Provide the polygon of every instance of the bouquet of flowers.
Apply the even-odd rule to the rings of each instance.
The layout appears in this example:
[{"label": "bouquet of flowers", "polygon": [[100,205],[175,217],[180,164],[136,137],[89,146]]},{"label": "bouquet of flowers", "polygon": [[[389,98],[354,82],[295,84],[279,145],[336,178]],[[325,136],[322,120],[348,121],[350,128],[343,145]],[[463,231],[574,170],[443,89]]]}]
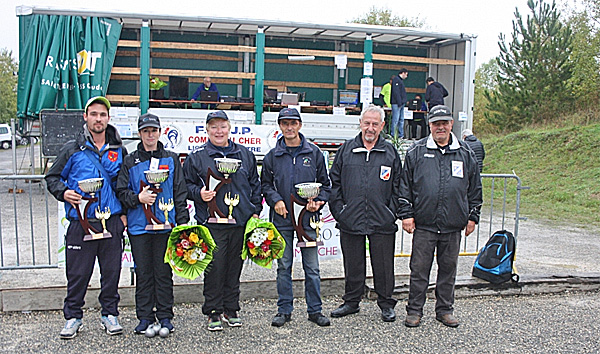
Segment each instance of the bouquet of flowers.
[{"label": "bouquet of flowers", "polygon": [[241,256],[244,260],[248,258],[260,266],[271,269],[273,259],[280,259],[283,255],[286,244],[284,239],[272,223],[255,218],[250,218],[245,229],[245,240]]},{"label": "bouquet of flowers", "polygon": [[168,240],[164,261],[170,265],[176,275],[192,280],[198,277],[204,271],[213,259],[213,254],[216,249],[216,245],[207,227],[199,225],[182,225],[174,228]]}]

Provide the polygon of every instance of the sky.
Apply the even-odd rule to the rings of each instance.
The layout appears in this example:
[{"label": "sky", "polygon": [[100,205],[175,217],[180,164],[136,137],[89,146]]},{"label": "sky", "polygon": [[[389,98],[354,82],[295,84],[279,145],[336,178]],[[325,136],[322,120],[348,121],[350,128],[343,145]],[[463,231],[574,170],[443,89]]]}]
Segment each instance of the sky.
[{"label": "sky", "polygon": [[334,0],[260,0],[256,2],[245,0],[205,1],[178,0],[174,1],[136,0],[107,0],[83,3],[70,0],[37,0],[33,2],[25,2],[17,0],[1,0],[0,5],[0,22],[2,26],[0,33],[0,48],[7,48],[13,52],[13,57],[17,58],[18,48],[18,20],[15,9],[20,5],[66,9],[75,9],[79,8],[134,13],[183,14],[189,16],[211,16],[289,21],[330,24],[341,24],[367,13],[372,6],[389,8],[396,16],[417,17],[425,21],[430,30],[457,34],[461,33],[477,36],[477,67],[498,55],[498,35],[503,32],[509,39],[516,6],[522,14],[528,13],[527,0],[443,0],[401,1],[348,0],[344,1]]}]

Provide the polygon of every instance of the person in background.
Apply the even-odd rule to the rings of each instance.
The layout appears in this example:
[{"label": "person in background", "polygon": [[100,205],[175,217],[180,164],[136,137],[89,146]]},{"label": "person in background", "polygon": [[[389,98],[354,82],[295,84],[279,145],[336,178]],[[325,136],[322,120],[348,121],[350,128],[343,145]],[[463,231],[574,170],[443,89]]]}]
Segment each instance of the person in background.
[{"label": "person in background", "polygon": [[384,107],[391,108],[391,91],[392,83],[394,76],[391,76],[389,82],[385,83],[382,87],[380,94],[380,99],[382,96],[382,100]]},{"label": "person in background", "polygon": [[[202,91],[209,91],[216,92],[217,94],[217,101],[220,101],[220,95],[217,87],[215,83],[212,83],[212,81],[210,77],[205,77],[203,81],[203,84],[199,86],[193,95],[191,99],[191,101],[196,101],[200,96]],[[216,104],[210,104],[202,103],[201,106],[202,109],[214,109],[216,108]]]},{"label": "person in background", "polygon": [[425,100],[427,103],[430,110],[435,106],[440,105],[444,105],[444,97],[448,96],[448,92],[445,88],[441,83],[435,81],[434,77],[429,77],[426,79],[427,87],[425,95]]},{"label": "person in background", "polygon": [[[313,199],[307,201],[306,212],[300,222],[304,225],[304,229],[311,238],[316,239],[316,233],[310,226],[310,219],[320,217],[319,211],[329,198],[330,190],[330,183],[323,153],[317,146],[310,142],[299,132],[302,127],[302,122],[300,114],[295,108],[284,108],[279,112],[278,121],[282,134],[274,148],[268,152],[264,159],[261,175],[262,193],[271,210],[270,219],[286,241],[286,247],[282,258],[277,261],[278,312],[271,322],[272,326],[280,327],[290,320],[293,309],[292,269],[294,254],[293,240],[295,234],[290,212],[292,210],[291,195],[301,200],[296,191],[295,185],[299,183],[321,183],[319,195]],[[318,247],[301,247],[302,261],[305,277],[305,297],[307,305],[308,319],[320,326],[330,326],[330,320],[322,314],[322,304],[320,292],[320,275],[318,255]]]},{"label": "person in background", "polygon": [[[64,316],[67,321],[60,333],[60,339],[73,339],[82,327],[82,323],[84,299],[97,258],[100,267],[101,279],[101,290],[98,298],[101,308],[101,324],[109,335],[121,334],[123,330],[117,319],[119,299],[118,286],[121,269],[121,258],[123,247],[123,236],[126,220],[122,213],[122,206],[115,194],[114,184],[124,158],[127,154],[117,130],[109,122],[110,102],[105,97],[97,96],[89,99],[85,105],[83,117],[85,122],[83,130],[76,139],[68,142],[63,146],[45,178],[48,190],[57,200],[64,202],[66,217],[70,222],[66,233],[65,244],[67,291],[63,309]],[[82,203],[82,196],[91,197],[79,188],[78,182],[90,178],[103,178],[102,187],[94,194],[99,200],[92,203],[88,209],[87,217],[92,227],[98,230],[103,230],[102,223],[96,218],[95,209],[108,210],[112,213],[106,221],[106,228],[113,237],[84,241],[84,236],[89,233],[82,228],[76,208]]]},{"label": "person in background", "polygon": [[[413,112],[413,118],[410,122],[411,132],[411,138],[416,139],[420,139],[427,135],[427,126],[425,116],[427,109],[425,102],[420,94],[415,94],[415,100],[419,100],[421,106],[416,108],[418,110]],[[421,127],[419,137],[417,134],[418,127]]]},{"label": "person in background", "polygon": [[392,120],[390,134],[391,136],[400,138],[404,138],[404,107],[407,100],[407,96],[404,81],[408,75],[408,69],[402,68],[397,76],[392,77],[391,97],[390,101],[392,108]]},{"label": "person in background", "polygon": [[430,135],[412,145],[406,153],[400,181],[400,192],[398,213],[402,223],[403,230],[413,235],[410,263],[410,278],[409,293],[404,324],[408,327],[418,327],[421,322],[434,254],[438,265],[435,293],[436,301],[435,307],[436,319],[448,327],[457,327],[459,322],[453,314],[454,293],[459,251],[461,239],[461,231],[465,229],[465,236],[471,234],[479,220],[480,210],[482,202],[482,187],[478,166],[473,152],[452,133],[453,119],[450,109],[445,106],[439,105],[432,108],[429,114]]},{"label": "person in background", "polygon": [[[136,268],[136,289],[135,293],[136,315],[140,322],[134,330],[135,334],[144,334],[147,328],[158,320],[161,326],[173,333],[174,329],[172,323],[174,302],[172,272],[171,268],[164,260],[170,230],[145,230],[148,223],[143,206],[146,205],[163,224],[167,222],[174,225],[188,224],[190,214],[187,210],[187,190],[180,161],[176,153],[165,150],[163,145],[159,140],[161,129],[159,117],[148,113],[138,117],[138,131],[141,141],[134,152],[126,156],[119,174],[116,187],[117,195],[127,213],[128,232]],[[159,184],[162,191],[157,194],[148,189],[154,185],[145,177],[145,171],[160,170],[169,170],[168,178]],[[169,220],[164,220],[164,214],[156,204],[170,200],[174,202],[173,211],[168,213]]]},{"label": "person in background", "polygon": [[397,149],[380,134],[384,126],[384,112],[380,106],[370,106],[362,112],[360,123],[361,132],[354,138],[345,142],[338,151],[330,171],[332,186],[329,204],[331,212],[337,222],[336,226],[340,231],[340,239],[343,256],[345,280],[345,292],[343,296],[343,304],[331,312],[331,317],[337,318],[359,312],[359,304],[364,293],[366,274],[366,237],[369,241],[369,252],[373,274],[375,291],[378,296],[377,303],[381,311],[381,317],[384,322],[391,322],[396,320],[394,309],[397,302],[392,296],[395,284],[394,269],[395,236],[398,228],[396,224],[401,163]]},{"label": "person in background", "polygon": [[[209,141],[187,156],[183,166],[184,174],[188,189],[188,196],[194,203],[197,223],[208,228],[217,246],[217,250],[209,266],[209,271],[205,273],[203,294],[205,299],[202,309],[203,313],[208,316],[208,330],[213,331],[223,330],[222,320],[231,327],[242,326],[242,321],[238,314],[239,309],[240,279],[243,262],[241,255],[244,239],[245,225],[251,217],[257,218],[262,209],[262,199],[256,159],[253,153],[242,145],[233,142],[229,137],[231,130],[231,124],[225,112],[221,110],[207,114],[206,127]],[[236,172],[229,175],[231,183],[225,185],[216,192],[208,189],[207,171],[209,167],[216,174],[220,174],[216,167],[215,158],[229,158],[241,160],[241,165]],[[218,209],[225,211],[229,210],[224,200],[226,194],[238,198],[239,202],[233,210],[235,224],[223,223],[208,223],[209,214],[208,202],[215,198]]]},{"label": "person in background", "polygon": [[482,172],[483,166],[483,162],[485,158],[485,151],[483,143],[476,137],[470,129],[465,129],[462,133],[462,138],[465,143],[473,150],[477,159],[478,164],[480,173]]}]

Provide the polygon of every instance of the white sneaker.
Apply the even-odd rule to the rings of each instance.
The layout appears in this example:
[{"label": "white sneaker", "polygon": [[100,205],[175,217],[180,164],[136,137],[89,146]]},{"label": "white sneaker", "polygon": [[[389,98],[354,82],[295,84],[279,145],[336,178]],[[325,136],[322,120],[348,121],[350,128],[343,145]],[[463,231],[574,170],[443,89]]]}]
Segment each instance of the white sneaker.
[{"label": "white sneaker", "polygon": [[61,331],[60,334],[60,338],[63,339],[70,339],[74,338],[81,329],[83,325],[82,320],[80,319],[72,318],[68,320],[67,321],[64,327]]},{"label": "white sneaker", "polygon": [[123,330],[122,326],[118,323],[117,317],[112,315],[107,315],[109,316],[103,316],[102,315],[101,320],[102,325],[105,329],[108,335],[115,335],[120,334],[124,331]]}]

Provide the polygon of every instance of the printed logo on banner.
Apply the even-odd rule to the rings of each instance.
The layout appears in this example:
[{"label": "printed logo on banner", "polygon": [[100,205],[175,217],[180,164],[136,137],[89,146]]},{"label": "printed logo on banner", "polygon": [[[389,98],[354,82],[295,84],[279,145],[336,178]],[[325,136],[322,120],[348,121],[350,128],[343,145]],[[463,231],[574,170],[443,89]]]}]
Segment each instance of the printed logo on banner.
[{"label": "printed logo on banner", "polygon": [[183,139],[182,134],[180,129],[174,125],[166,125],[160,139],[163,143],[166,149],[176,149],[181,144]]},{"label": "printed logo on banner", "polygon": [[391,167],[385,166],[381,166],[380,174],[380,178],[384,181],[388,181],[390,179],[391,173]]},{"label": "printed logo on banner", "polygon": [[268,133],[267,138],[267,144],[269,148],[269,149],[273,149],[276,145],[277,141],[282,135],[279,129],[273,129]]}]

